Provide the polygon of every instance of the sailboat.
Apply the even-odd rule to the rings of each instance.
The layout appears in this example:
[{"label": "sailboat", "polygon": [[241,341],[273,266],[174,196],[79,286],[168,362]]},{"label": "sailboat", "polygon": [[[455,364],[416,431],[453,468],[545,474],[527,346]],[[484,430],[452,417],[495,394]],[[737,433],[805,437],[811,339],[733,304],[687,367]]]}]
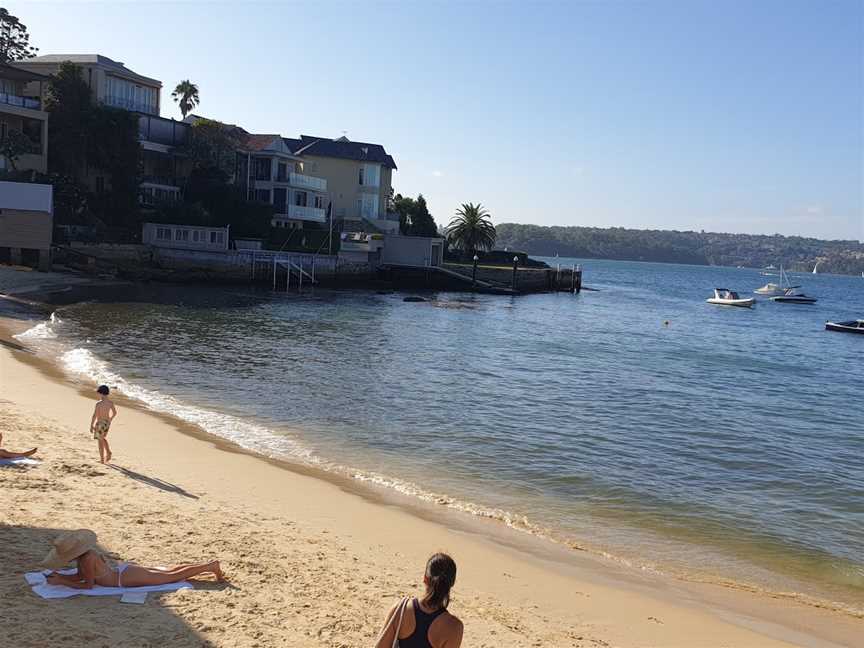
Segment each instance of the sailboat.
[{"label": "sailboat", "polygon": [[768,283],[764,286],[755,290],[754,293],[760,295],[770,297],[784,295],[790,289],[797,288],[800,286],[791,286],[781,264],[779,273],[780,279],[780,283],[778,284],[771,282]]},{"label": "sailboat", "polygon": [[812,271],[812,274],[817,274],[817,270],[819,265],[821,262],[821,260],[820,260],[816,262]]}]

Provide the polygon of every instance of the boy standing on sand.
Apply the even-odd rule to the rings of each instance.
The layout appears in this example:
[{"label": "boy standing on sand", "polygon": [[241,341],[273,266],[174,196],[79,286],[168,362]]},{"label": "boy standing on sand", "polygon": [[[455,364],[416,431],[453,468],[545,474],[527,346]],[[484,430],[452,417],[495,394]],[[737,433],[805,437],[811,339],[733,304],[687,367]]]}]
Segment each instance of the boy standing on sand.
[{"label": "boy standing on sand", "polygon": [[100,395],[100,399],[96,406],[92,417],[90,426],[93,438],[97,440],[100,454],[100,460],[103,464],[111,460],[112,454],[107,440],[107,436],[111,423],[118,413],[112,401],[108,399],[109,389],[106,385],[100,385],[97,390]]}]

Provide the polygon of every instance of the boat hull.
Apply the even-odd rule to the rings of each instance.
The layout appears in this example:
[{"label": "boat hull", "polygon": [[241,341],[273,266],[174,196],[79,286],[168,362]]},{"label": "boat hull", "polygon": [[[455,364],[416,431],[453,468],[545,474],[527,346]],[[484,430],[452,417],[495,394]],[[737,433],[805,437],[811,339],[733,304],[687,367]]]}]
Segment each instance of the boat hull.
[{"label": "boat hull", "polygon": [[755,299],[751,298],[731,300],[732,299],[726,299],[710,298],[705,301],[710,304],[728,306],[742,307],[749,308],[753,306],[755,302]]},{"label": "boat hull", "polygon": [[839,332],[859,334],[864,335],[864,327],[859,326],[857,322],[826,322],[825,329],[827,330]]},{"label": "boat hull", "polygon": [[817,300],[816,298],[804,297],[796,297],[779,296],[775,297],[772,297],[771,300],[778,303],[808,304],[814,304]]}]

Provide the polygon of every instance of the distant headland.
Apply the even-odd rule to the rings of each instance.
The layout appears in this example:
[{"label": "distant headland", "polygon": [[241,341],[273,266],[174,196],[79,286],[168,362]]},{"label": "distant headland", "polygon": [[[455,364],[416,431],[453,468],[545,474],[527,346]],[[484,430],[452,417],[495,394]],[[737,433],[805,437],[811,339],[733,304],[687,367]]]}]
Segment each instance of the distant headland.
[{"label": "distant headland", "polygon": [[824,240],[795,236],[738,234],[664,230],[648,230],[570,226],[544,226],[510,223],[497,225],[497,247],[515,249],[537,256],[558,256],[726,266],[762,267],[785,265],[789,270],[811,272],[816,268],[818,272],[860,275],[864,270],[864,244],[850,240]]}]

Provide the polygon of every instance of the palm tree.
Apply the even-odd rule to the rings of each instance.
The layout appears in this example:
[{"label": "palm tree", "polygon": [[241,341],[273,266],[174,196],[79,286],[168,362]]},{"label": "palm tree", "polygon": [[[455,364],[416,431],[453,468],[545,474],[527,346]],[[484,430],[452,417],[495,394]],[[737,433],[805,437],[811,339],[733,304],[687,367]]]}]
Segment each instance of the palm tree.
[{"label": "palm tree", "polygon": [[188,80],[181,81],[172,92],[172,97],[179,105],[183,118],[200,103],[197,85]]},{"label": "palm tree", "polygon": [[463,205],[456,211],[456,215],[446,228],[447,239],[452,246],[466,253],[470,254],[478,250],[490,250],[494,245],[496,237],[496,230],[491,221],[491,215],[479,204],[468,203]]}]

